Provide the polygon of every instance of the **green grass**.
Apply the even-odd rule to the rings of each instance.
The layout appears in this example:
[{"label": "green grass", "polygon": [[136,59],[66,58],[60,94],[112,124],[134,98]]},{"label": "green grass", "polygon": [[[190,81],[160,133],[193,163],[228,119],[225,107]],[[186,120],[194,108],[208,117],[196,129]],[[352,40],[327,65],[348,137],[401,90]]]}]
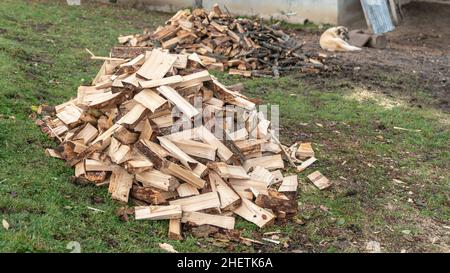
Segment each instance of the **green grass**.
[{"label": "green grass", "polygon": [[[299,218],[305,221],[304,225],[291,222],[282,226],[273,226],[260,230],[250,223],[239,219],[236,226],[247,238],[260,238],[262,231],[282,230],[282,240],[288,240],[289,248],[281,246],[265,246],[261,251],[290,251],[296,249],[322,252],[363,251],[367,240],[379,240],[384,250],[399,251],[404,248],[413,251],[443,251],[426,240],[430,234],[442,237],[442,225],[450,222],[449,195],[449,115],[430,107],[414,108],[404,104],[389,108],[382,104],[380,97],[357,99],[355,86],[312,88],[293,75],[279,79],[255,79],[247,80],[218,73],[219,78],[227,83],[244,82],[247,95],[260,98],[267,103],[280,105],[282,132],[282,140],[288,144],[301,140],[313,142],[319,161],[312,167],[300,175]],[[141,32],[144,27],[152,28],[163,23],[171,15],[145,12],[102,5],[67,6],[62,0],[59,4],[35,3],[31,1],[5,0],[0,5],[0,163],[0,217],[10,223],[10,230],[0,229],[0,252],[68,252],[67,243],[77,240],[85,252],[159,252],[158,242],[169,242],[180,252],[240,251],[251,252],[260,250],[258,246],[233,245],[233,249],[214,246],[211,240],[194,238],[189,235],[181,242],[167,240],[167,223],[163,221],[137,221],[121,222],[114,214],[119,205],[110,199],[105,188],[75,186],[68,180],[74,171],[59,160],[46,157],[43,148],[54,147],[55,143],[42,134],[30,117],[32,107],[43,103],[58,104],[76,95],[76,88],[94,77],[102,62],[90,61],[84,48],[88,48],[97,55],[104,56],[115,43],[117,35]],[[307,181],[306,175],[317,169],[336,183],[330,191],[318,191]],[[421,130],[421,132],[397,131],[394,126]],[[103,197],[104,203],[93,203],[93,197]],[[417,86],[424,98],[428,100],[426,91]],[[100,209],[105,213],[91,211],[88,206]],[[395,184],[392,179],[399,179],[406,184]],[[405,229],[412,231],[410,235],[402,234]]]}]

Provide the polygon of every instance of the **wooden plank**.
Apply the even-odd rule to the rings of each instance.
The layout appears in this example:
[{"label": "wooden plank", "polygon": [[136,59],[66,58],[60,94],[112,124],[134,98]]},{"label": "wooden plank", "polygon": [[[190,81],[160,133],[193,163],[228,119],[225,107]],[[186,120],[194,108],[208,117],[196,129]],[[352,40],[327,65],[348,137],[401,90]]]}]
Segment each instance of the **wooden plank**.
[{"label": "wooden plank", "polygon": [[138,75],[147,79],[150,80],[162,79],[172,67],[175,62],[177,58],[169,53],[161,51],[160,49],[152,49],[150,56],[146,59],[144,63],[137,72]]},{"label": "wooden plank", "polygon": [[189,55],[188,56],[188,60],[193,61],[191,62],[195,62],[201,65],[201,66],[205,66],[197,53],[193,52],[195,53],[193,53]]},{"label": "wooden plank", "polygon": [[199,111],[192,105],[187,101],[180,95],[179,95],[177,91],[172,88],[168,86],[160,86],[160,87],[156,89],[165,97],[175,106],[179,108],[183,114],[184,114],[189,118],[191,118],[199,114]]},{"label": "wooden plank", "polygon": [[271,141],[268,141],[264,143],[261,143],[261,152],[268,152],[272,153],[277,154],[281,152],[282,152],[282,150],[278,144]]},{"label": "wooden plank", "polygon": [[169,222],[169,229],[168,238],[171,240],[182,240],[183,238],[181,230],[181,219],[170,219]]},{"label": "wooden plank", "polygon": [[217,172],[221,177],[226,178],[247,179],[251,178],[250,177],[247,173],[242,166],[238,166],[228,165],[226,163],[220,162],[208,162],[207,166]]},{"label": "wooden plank", "polygon": [[193,156],[213,161],[215,161],[217,148],[211,145],[201,142],[188,139],[175,139],[177,140],[172,140],[172,142],[187,154]]},{"label": "wooden plank", "polygon": [[102,145],[100,143],[96,143],[91,145],[86,149],[82,152],[78,154],[74,157],[67,161],[69,166],[73,166],[79,162],[83,160],[89,156],[93,153],[100,149],[101,149]]},{"label": "wooden plank", "polygon": [[161,169],[162,172],[167,173],[174,176],[175,177],[192,185],[193,186],[198,189],[202,189],[203,188],[205,184],[205,180],[204,180],[197,176],[194,172],[184,168],[174,163],[166,161],[164,165]]},{"label": "wooden plank", "polygon": [[236,141],[235,144],[244,156],[247,156],[253,154],[262,152],[261,151],[261,146],[262,144],[267,142],[267,140],[263,139],[247,139],[249,140]]},{"label": "wooden plank", "polygon": [[109,192],[113,195],[111,195],[112,199],[113,199],[126,203],[128,202],[129,195],[133,182],[133,176],[129,174],[126,170],[120,167],[116,167],[112,173],[110,180],[109,188]]},{"label": "wooden plank", "polygon": [[265,168],[268,170],[273,170],[280,169],[284,168],[284,163],[280,154],[276,154],[278,155],[267,156],[251,159],[249,159],[245,161],[243,166],[246,171],[250,171],[252,169],[257,166],[260,166]]},{"label": "wooden plank", "polygon": [[180,37],[176,36],[177,37],[174,37],[166,41],[161,43],[161,47],[165,49],[169,49],[175,47],[182,39]]},{"label": "wooden plank", "polygon": [[117,124],[123,125],[121,124],[135,125],[144,115],[147,108],[143,105],[139,103],[135,103],[137,104],[126,114],[118,121],[117,120]]},{"label": "wooden plank", "polygon": [[197,133],[197,137],[198,137],[203,141],[215,147],[217,147],[217,153],[220,159],[226,162],[233,156],[233,153],[220,141],[206,128],[206,127],[202,126],[198,128]]},{"label": "wooden plank", "polygon": [[246,220],[251,222],[255,224],[259,227],[261,228],[271,223],[275,218],[275,216],[270,212],[258,206],[252,202],[244,198],[242,198],[242,202],[241,206],[234,210],[234,213],[240,216]]},{"label": "wooden plank", "polygon": [[150,140],[141,139],[134,144],[134,147],[142,154],[149,159],[153,163],[155,168],[159,169],[163,166],[165,159],[169,154],[166,150],[156,143],[149,141]]},{"label": "wooden plank", "polygon": [[68,104],[70,105],[66,105],[63,110],[56,114],[57,117],[63,122],[67,125],[69,125],[76,122],[80,119],[81,116],[83,111],[78,107],[72,104]]},{"label": "wooden plank", "polygon": [[210,214],[191,211],[193,212],[183,212],[181,220],[182,223],[192,223],[196,225],[210,225],[226,229],[234,229],[235,222],[235,218],[230,216],[226,216]]},{"label": "wooden plank", "polygon": [[141,65],[143,64],[145,59],[145,55],[144,54],[140,54],[133,59],[125,63],[120,64],[120,67],[131,67],[137,65]]},{"label": "wooden plank", "polygon": [[261,194],[268,194],[267,185],[265,182],[252,180],[248,179],[230,179],[229,182],[232,188],[237,191],[240,192],[248,190],[254,190]]},{"label": "wooden plank", "polygon": [[206,193],[194,196],[179,199],[175,200],[169,202],[170,205],[180,205],[183,212],[197,211],[206,209],[215,208],[219,208],[220,206],[220,201],[217,193],[215,192],[208,192],[210,193]]},{"label": "wooden plank", "polygon": [[315,156],[314,149],[313,151],[311,143],[301,143],[298,148],[296,152],[296,156],[300,159],[304,159]]},{"label": "wooden plank", "polygon": [[211,80],[211,76],[207,70],[203,70],[201,71],[184,76],[183,77],[183,81],[179,83],[172,85],[174,87],[179,87],[192,86],[206,81],[210,81]]},{"label": "wooden plank", "polygon": [[[189,129],[177,132],[167,135],[163,136],[174,142],[187,139],[189,140],[199,140],[198,134],[199,128],[191,128],[193,129]],[[213,146],[215,145],[210,145]]]},{"label": "wooden plank", "polygon": [[325,189],[331,186],[332,184],[329,180],[318,171],[316,171],[307,176],[310,181],[318,188],[321,190]]},{"label": "wooden plank", "polygon": [[[139,136],[139,139],[144,139],[148,140],[152,139],[153,135],[156,133],[153,128],[149,121],[149,119],[145,119],[144,121],[143,119],[143,125],[142,130]],[[135,131],[137,131],[137,129],[135,126]]]},{"label": "wooden plank", "polygon": [[316,161],[318,160],[314,157],[312,157],[303,162],[302,163],[300,166],[297,166],[297,172],[301,172],[311,165]]},{"label": "wooden plank", "polygon": [[297,175],[291,175],[293,176],[288,176],[284,177],[283,181],[279,188],[278,187],[278,192],[297,192],[298,186],[298,179]]},{"label": "wooden plank", "polygon": [[272,174],[274,178],[272,184],[278,183],[283,181],[284,178],[280,170],[275,170],[277,171],[272,171],[271,174]]},{"label": "wooden plank", "polygon": [[153,88],[158,87],[164,85],[172,85],[177,84],[183,82],[183,77],[179,75],[175,75],[175,76],[166,77],[161,79],[145,81],[139,81],[139,85],[143,88]]},{"label": "wooden plank", "polygon": [[121,80],[122,85],[131,85],[135,87],[139,87],[139,78],[136,77],[136,73],[134,73],[129,76]]},{"label": "wooden plank", "polygon": [[98,134],[98,130],[94,126],[89,123],[86,123],[82,130],[79,131],[73,138],[73,140],[82,140],[85,145],[86,145],[95,139],[95,136],[96,138]]},{"label": "wooden plank", "polygon": [[140,134],[132,132],[125,128],[126,127],[120,126],[113,134],[114,138],[115,138],[121,142],[121,143],[126,145],[135,143],[138,139]]},{"label": "wooden plank", "polygon": [[120,95],[121,95],[121,92],[116,93],[112,93],[112,91],[109,91],[105,92],[86,95],[83,99],[83,101],[82,105],[84,105],[95,108],[101,108],[111,103]]},{"label": "wooden plank", "polygon": [[200,194],[198,190],[195,187],[188,183],[182,183],[182,184],[178,186],[176,190],[177,190],[178,196],[182,197],[186,197]]},{"label": "wooden plank", "polygon": [[153,170],[146,171],[136,174],[135,177],[137,181],[141,182],[144,187],[152,187],[166,191],[173,191],[177,188],[178,188],[180,184],[179,183],[173,176],[163,173],[160,171],[155,169]]},{"label": "wooden plank", "polygon": [[153,118],[151,118],[152,122],[154,122],[158,128],[164,128],[172,126],[174,123],[173,118],[171,114],[167,114],[159,117]]},{"label": "wooden plank", "polygon": [[220,208],[223,210],[231,210],[238,206],[240,203],[240,196],[214,171],[210,171],[209,174],[209,179],[211,186],[212,189],[218,193],[221,205]]},{"label": "wooden plank", "polygon": [[127,153],[132,149],[127,145],[122,145],[117,139],[113,138],[111,138],[111,142],[108,151],[108,155],[111,159],[111,161],[117,164],[121,164],[121,163],[125,162]]},{"label": "wooden plank", "polygon": [[143,206],[135,207],[135,219],[138,220],[153,220],[174,219],[180,219],[182,215],[182,211],[180,206],[178,205],[170,205],[166,206]]},{"label": "wooden plank", "polygon": [[79,177],[85,174],[86,172],[84,166],[84,162],[80,162],[75,165],[75,176],[78,177]]},{"label": "wooden plank", "polygon": [[169,139],[162,137],[156,137],[159,141],[161,146],[170,153],[173,157],[177,159],[186,167],[191,170],[195,169],[200,163],[192,158],[179,148],[171,141]]},{"label": "wooden plank", "polygon": [[134,100],[136,101],[147,108],[151,110],[152,114],[153,113],[159,108],[167,102],[167,101],[152,90],[148,89],[145,89],[135,95]]},{"label": "wooden plank", "polygon": [[256,166],[253,171],[248,175],[250,175],[250,179],[257,181],[261,181],[264,182],[269,186],[273,183],[274,177],[271,172],[270,172],[266,169],[265,168],[260,166]]}]

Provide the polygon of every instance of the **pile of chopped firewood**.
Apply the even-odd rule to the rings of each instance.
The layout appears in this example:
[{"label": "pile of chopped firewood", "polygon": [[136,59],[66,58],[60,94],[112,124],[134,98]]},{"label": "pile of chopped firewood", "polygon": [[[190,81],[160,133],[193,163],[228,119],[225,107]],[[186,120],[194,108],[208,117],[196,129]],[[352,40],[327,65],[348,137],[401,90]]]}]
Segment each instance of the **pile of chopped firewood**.
[{"label": "pile of chopped firewood", "polygon": [[124,54],[135,53],[153,46],[168,49],[173,53],[197,53],[203,64],[209,69],[224,70],[229,68],[229,73],[246,76],[256,76],[277,77],[281,74],[288,71],[299,71],[309,73],[315,73],[328,68],[323,63],[327,55],[316,52],[303,52],[302,48],[303,44],[286,34],[276,25],[271,26],[264,24],[263,20],[238,19],[222,11],[216,4],[213,10],[208,12],[204,9],[196,9],[191,12],[187,10],[180,10],[170,19],[164,27],[160,27],[152,33],[146,30],[143,34],[120,36],[119,41],[122,45],[137,48],[131,51],[119,46],[112,54],[121,57],[135,57],[131,55],[121,55]]},{"label": "pile of chopped firewood", "polygon": [[[302,171],[316,160],[311,145],[304,143],[288,148],[280,144],[269,121],[258,111],[254,102],[243,95],[233,87],[223,85],[203,67],[197,54],[172,54],[163,49],[156,48],[132,59],[93,57],[106,60],[90,86],[80,86],[75,98],[54,107],[42,106],[38,112],[44,116],[37,123],[47,135],[59,141],[59,145],[54,149],[46,149],[48,155],[62,159],[75,168],[73,182],[107,187],[113,199],[127,204],[130,198],[136,206],[134,210],[135,219],[170,220],[169,238],[181,239],[181,222],[196,225],[210,225],[226,229],[234,229],[235,214],[262,227],[274,221],[287,219],[297,212],[296,196],[298,183],[296,174],[283,177],[281,171],[285,166],[285,161]],[[329,186],[328,180],[319,173],[313,173],[312,182],[322,188]]]}]

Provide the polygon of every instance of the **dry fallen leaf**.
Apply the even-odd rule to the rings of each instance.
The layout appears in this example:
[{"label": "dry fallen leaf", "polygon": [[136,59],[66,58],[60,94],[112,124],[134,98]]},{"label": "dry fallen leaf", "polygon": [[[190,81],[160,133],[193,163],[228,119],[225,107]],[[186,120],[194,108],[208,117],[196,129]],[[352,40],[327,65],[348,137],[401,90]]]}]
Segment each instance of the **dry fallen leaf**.
[{"label": "dry fallen leaf", "polygon": [[2,223],[3,227],[7,230],[8,230],[10,226],[8,222],[4,219],[3,218]]},{"label": "dry fallen leaf", "polygon": [[179,252],[175,250],[172,245],[165,243],[161,243],[160,242],[159,247],[162,249],[168,252],[173,253],[177,253]]}]

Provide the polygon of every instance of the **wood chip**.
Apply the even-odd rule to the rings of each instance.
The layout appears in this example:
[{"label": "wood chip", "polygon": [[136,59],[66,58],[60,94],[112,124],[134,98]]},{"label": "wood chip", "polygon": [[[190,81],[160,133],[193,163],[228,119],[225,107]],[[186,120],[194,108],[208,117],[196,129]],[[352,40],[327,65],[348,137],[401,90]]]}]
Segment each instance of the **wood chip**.
[{"label": "wood chip", "polygon": [[318,171],[316,171],[307,176],[308,178],[315,186],[321,190],[325,189],[331,186],[332,184],[329,180]]}]

